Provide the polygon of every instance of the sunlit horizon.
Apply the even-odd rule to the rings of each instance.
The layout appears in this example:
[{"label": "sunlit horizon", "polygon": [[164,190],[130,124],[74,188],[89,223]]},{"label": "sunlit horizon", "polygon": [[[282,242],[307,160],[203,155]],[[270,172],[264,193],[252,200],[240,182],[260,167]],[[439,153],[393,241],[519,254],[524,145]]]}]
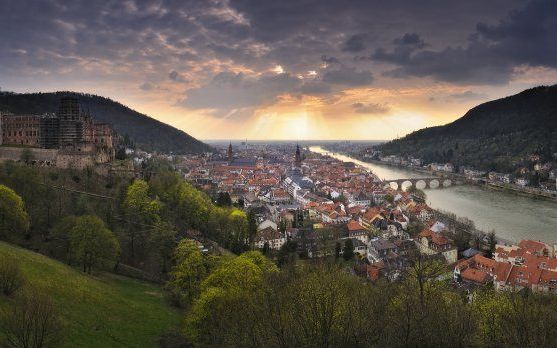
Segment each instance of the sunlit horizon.
[{"label": "sunlit horizon", "polygon": [[[195,3],[188,7],[188,16],[180,15],[185,10],[178,4],[153,4],[136,1],[91,4],[86,15],[72,7],[60,8],[53,4],[36,2],[20,13],[17,6],[0,14],[0,20],[8,26],[29,28],[14,35],[6,33],[0,68],[0,87],[2,91],[31,92],[74,91],[104,96],[179,129],[199,139],[229,138],[246,139],[395,139],[422,128],[447,124],[464,115],[470,108],[488,101],[511,95],[533,86],[557,84],[556,64],[544,48],[552,46],[553,30],[541,3],[510,0],[478,5],[472,2],[444,3],[436,6],[435,14],[454,19],[450,25],[435,24],[429,7],[410,3],[403,6],[370,4],[338,7],[335,3],[319,5],[324,8],[314,20],[303,11],[289,11],[287,6],[270,7],[265,2],[248,5],[232,1]],[[516,28],[528,28],[537,33],[535,41],[523,42]],[[515,55],[517,47],[533,47],[528,55]],[[48,21],[42,21],[34,14],[48,13]],[[393,26],[392,20],[407,18]],[[338,12],[339,16],[332,19],[329,14]]]}]

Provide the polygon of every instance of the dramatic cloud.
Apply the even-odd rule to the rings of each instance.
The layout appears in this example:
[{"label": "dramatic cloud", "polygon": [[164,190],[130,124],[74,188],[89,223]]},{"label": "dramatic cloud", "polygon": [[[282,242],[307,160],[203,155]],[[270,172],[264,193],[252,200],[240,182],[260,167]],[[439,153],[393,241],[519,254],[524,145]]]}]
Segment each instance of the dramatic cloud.
[{"label": "dramatic cloud", "polygon": [[176,82],[188,82],[188,79],[187,79],[175,70],[172,70],[169,74],[169,79]]},{"label": "dramatic cloud", "polygon": [[426,44],[420,37],[418,34],[412,33],[413,34],[406,33],[401,37],[393,40],[393,44],[395,47],[391,52],[387,52],[384,48],[378,48],[370,59],[389,62],[401,65],[410,63],[411,58],[411,54],[420,49],[424,48]]},{"label": "dramatic cloud", "polygon": [[139,88],[144,91],[151,91],[158,88],[159,87],[154,84],[149,82],[146,82],[141,85],[140,86]]},{"label": "dramatic cloud", "polygon": [[[0,0],[0,76],[4,90],[29,91],[74,89],[113,97],[165,120],[168,114],[184,120],[175,123],[187,128],[192,114],[223,116],[241,110],[243,116],[251,116],[272,109],[279,119],[284,106],[290,114],[313,113],[327,118],[333,115],[376,114],[396,103],[398,113],[405,102],[409,115],[413,103],[425,102],[433,85],[445,90],[437,93],[454,107],[473,99],[486,99],[473,93],[479,85],[490,96],[504,95],[535,82],[528,69],[548,69],[544,76],[553,76],[557,68],[557,47],[555,43],[557,2],[550,0],[469,0],[448,0],[431,3],[412,0],[383,1],[379,0],[290,0],[272,1],[250,0],[124,0],[120,1]],[[417,106],[417,112],[429,115],[438,111]],[[223,123],[222,129],[227,130],[224,118],[208,118]],[[406,95],[396,94],[404,87],[411,91]],[[370,89],[382,90],[381,95],[371,95]],[[458,97],[454,90],[471,91]],[[463,110],[451,111],[442,114],[458,115]]]},{"label": "dramatic cloud", "polygon": [[323,80],[328,83],[340,85],[356,87],[357,86],[365,86],[371,84],[373,80],[373,76],[371,72],[366,70],[362,71],[356,69],[351,67],[342,66],[340,67],[336,67],[332,69],[327,69],[323,77]]},{"label": "dramatic cloud", "polygon": [[331,86],[325,83],[318,81],[309,81],[300,86],[300,90],[299,88],[300,93],[307,95],[325,95],[329,93],[331,93],[332,89]]},{"label": "dramatic cloud", "polygon": [[557,2],[549,0],[533,0],[521,10],[513,12],[505,19],[494,25],[478,24],[476,31],[470,35],[469,44],[461,46],[449,46],[440,50],[421,50],[426,46],[416,33],[412,35],[407,34],[394,41],[394,48],[391,52],[379,47],[372,56],[372,59],[392,63],[399,66],[385,75],[402,78],[410,76],[429,76],[439,80],[458,83],[500,84],[509,82],[516,67],[523,65],[534,67],[539,66],[557,68],[557,45],[555,45],[555,33],[557,33]]},{"label": "dramatic cloud", "polygon": [[364,50],[366,48],[365,43],[366,35],[364,34],[357,34],[350,36],[346,42],[345,41],[342,47],[342,51],[351,52],[360,52]]},{"label": "dramatic cloud", "polygon": [[208,83],[200,87],[191,89],[187,91],[187,99],[181,103],[185,106],[196,109],[234,109],[266,105],[275,101],[279,95],[286,93],[300,87],[301,83],[299,79],[290,75],[285,73],[276,75],[266,75],[259,77],[249,77],[242,73],[223,72],[218,74]]},{"label": "dramatic cloud", "polygon": [[366,114],[385,114],[389,112],[391,108],[387,105],[375,103],[355,103],[350,106],[354,109],[355,113]]}]

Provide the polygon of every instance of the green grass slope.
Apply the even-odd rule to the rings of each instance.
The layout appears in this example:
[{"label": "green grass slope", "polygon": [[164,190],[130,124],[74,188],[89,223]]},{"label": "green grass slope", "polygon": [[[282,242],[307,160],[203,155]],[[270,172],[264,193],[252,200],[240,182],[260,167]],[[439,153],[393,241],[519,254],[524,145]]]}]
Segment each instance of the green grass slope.
[{"label": "green grass slope", "polygon": [[[44,289],[50,295],[59,311],[64,327],[64,346],[71,347],[149,347],[156,346],[156,341],[161,333],[177,329],[181,321],[180,312],[168,306],[164,298],[161,288],[155,285],[107,273],[96,276],[88,276],[64,264],[36,253],[0,242],[0,254],[11,254],[20,260],[23,272],[28,283]],[[0,306],[8,306],[10,301],[0,295]]]}]

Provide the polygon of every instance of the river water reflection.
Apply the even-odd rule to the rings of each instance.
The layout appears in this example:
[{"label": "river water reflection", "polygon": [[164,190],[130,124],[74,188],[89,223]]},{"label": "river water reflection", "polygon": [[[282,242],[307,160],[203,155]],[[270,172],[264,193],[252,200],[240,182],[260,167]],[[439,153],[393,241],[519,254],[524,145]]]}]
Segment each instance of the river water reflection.
[{"label": "river water reflection", "polygon": [[[459,216],[466,217],[474,221],[478,228],[485,231],[495,229],[498,236],[504,239],[515,241],[525,238],[544,241],[550,243],[557,243],[557,203],[520,196],[505,192],[496,191],[474,185],[462,185],[439,189],[426,189],[427,199],[427,204],[434,208],[451,212]],[[428,176],[411,170],[385,165],[363,162],[341,154],[330,152],[318,146],[310,146],[310,151],[323,154],[327,153],[331,156],[340,160],[353,162],[370,170],[382,179],[416,178]]]}]

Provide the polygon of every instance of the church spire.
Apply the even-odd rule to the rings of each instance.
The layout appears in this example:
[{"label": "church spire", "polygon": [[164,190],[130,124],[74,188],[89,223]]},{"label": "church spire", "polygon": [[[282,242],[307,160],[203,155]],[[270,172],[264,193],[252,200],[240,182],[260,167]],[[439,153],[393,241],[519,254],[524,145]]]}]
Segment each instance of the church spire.
[{"label": "church spire", "polygon": [[228,156],[228,161],[231,162],[232,162],[233,158],[233,154],[232,145],[230,141],[227,154]]},{"label": "church spire", "polygon": [[299,145],[298,143],[296,147],[295,160],[295,165],[299,167],[301,166],[302,159]]}]

